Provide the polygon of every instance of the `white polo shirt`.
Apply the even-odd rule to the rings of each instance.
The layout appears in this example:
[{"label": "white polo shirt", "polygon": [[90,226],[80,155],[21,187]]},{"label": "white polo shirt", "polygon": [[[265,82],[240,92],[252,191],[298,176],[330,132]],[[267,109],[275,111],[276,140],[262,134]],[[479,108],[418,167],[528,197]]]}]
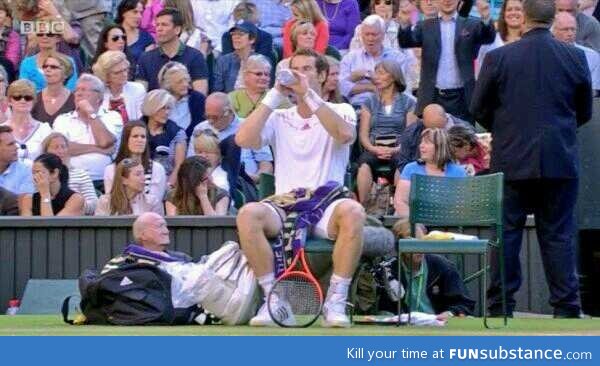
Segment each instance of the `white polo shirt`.
[{"label": "white polo shirt", "polygon": [[[262,145],[271,145],[274,155],[276,194],[286,193],[300,187],[313,189],[322,185],[329,181],[335,181],[343,185],[346,170],[349,160],[351,142],[344,144],[340,144],[329,135],[315,114],[305,120],[298,114],[296,106],[288,109],[276,109],[269,117],[261,134]],[[356,128],[356,114],[354,110],[349,104],[343,103],[339,104],[327,103],[329,107],[342,117],[345,122]]]},{"label": "white polo shirt", "polygon": [[[95,145],[96,143],[89,124],[84,122],[79,119],[77,111],[73,111],[60,115],[55,119],[53,127],[54,131],[64,134],[70,142],[75,142],[81,144],[88,144]],[[72,167],[85,170],[93,181],[102,180],[103,178],[105,167],[112,162],[112,157],[107,155],[96,153],[89,153],[71,157],[70,162]],[[120,137],[123,126],[123,122],[120,114],[114,111],[109,111],[101,107],[97,114],[101,121],[107,129],[117,140],[115,143],[116,148],[120,145]]]}]

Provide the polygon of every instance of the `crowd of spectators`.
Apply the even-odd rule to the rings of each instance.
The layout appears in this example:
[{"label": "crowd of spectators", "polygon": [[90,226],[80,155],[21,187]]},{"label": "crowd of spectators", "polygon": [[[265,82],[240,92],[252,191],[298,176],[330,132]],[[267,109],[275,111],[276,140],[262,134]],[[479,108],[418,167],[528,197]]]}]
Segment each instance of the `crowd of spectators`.
[{"label": "crowd of spectators", "polygon": [[[268,146],[257,150],[237,147],[234,135],[275,82],[276,71],[287,69],[293,52],[310,49],[327,56],[329,72],[322,91],[324,101],[350,103],[358,113],[357,137],[348,170],[354,176],[356,197],[364,205],[373,193],[372,185],[379,182],[398,187],[395,201],[397,214],[405,213],[402,203],[413,162],[427,168],[426,142],[444,140],[444,156],[471,175],[488,172],[490,148],[489,135],[476,134],[468,108],[475,79],[487,52],[522,38],[524,21],[522,0],[504,0],[497,19],[492,19],[489,3],[451,0],[290,0],[183,0],[113,1],[110,9],[100,0],[92,10],[83,12],[69,2],[43,0],[33,8],[0,0],[0,116],[2,143],[7,143],[0,186],[22,197],[39,191],[31,169],[40,154],[56,154],[66,167],[68,187],[84,197],[83,213],[131,213],[131,208],[106,208],[114,188],[135,190],[135,184],[114,185],[115,181],[130,182],[123,174],[135,176],[139,167],[119,163],[131,159],[141,163],[144,179],[143,197],[166,203],[167,213],[233,214],[240,191],[249,202],[258,198],[251,190],[259,185],[261,173],[274,173],[273,154]],[[600,24],[589,12],[597,5],[583,1],[579,9],[576,0],[556,0],[557,17],[553,29],[554,36],[585,51],[595,90],[600,87]],[[207,206],[199,189],[180,185],[180,179],[193,182],[206,175],[211,206]],[[440,17],[439,39],[431,23],[418,21]],[[24,20],[37,20],[35,31],[25,31]],[[23,215],[37,212],[23,206]],[[201,162],[186,159],[201,156]],[[135,211],[147,206],[134,204]],[[17,156],[11,156],[14,142]],[[447,25],[457,22],[457,30]],[[475,10],[477,17],[466,17]]]}]

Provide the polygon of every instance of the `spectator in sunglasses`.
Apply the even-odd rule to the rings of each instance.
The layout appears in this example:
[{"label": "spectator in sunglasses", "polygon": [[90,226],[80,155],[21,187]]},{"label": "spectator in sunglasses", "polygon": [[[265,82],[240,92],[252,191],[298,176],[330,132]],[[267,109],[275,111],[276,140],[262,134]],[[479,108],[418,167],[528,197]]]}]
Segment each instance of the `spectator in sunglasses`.
[{"label": "spectator in sunglasses", "polygon": [[[27,79],[34,83],[35,87],[36,94],[46,87],[47,83],[44,75],[41,71],[43,66],[44,61],[50,53],[57,52],[57,46],[60,39],[60,35],[52,33],[39,33],[35,35],[36,42],[39,48],[39,52],[31,56],[25,57],[21,63],[19,73],[19,79]],[[69,57],[69,61],[71,62],[73,71],[72,75],[67,79],[66,87],[71,91],[75,90],[78,74],[78,70],[72,57]]]},{"label": "spectator in sunglasses", "polygon": [[[110,24],[105,26],[99,36],[95,54],[90,63],[91,67],[98,62],[99,57],[107,51],[119,51],[125,53],[129,60],[129,51],[127,45],[127,36],[123,27],[116,24]],[[135,70],[132,66],[128,71],[127,75],[128,79],[133,79]]]},{"label": "spectator in sunglasses", "polygon": [[70,189],[68,185],[69,179],[69,175],[68,168],[64,165],[59,157],[50,153],[44,153],[35,159],[33,166],[33,179],[37,192],[31,195],[25,195],[22,201],[21,212],[21,216],[81,216],[84,212],[84,198],[78,193]]},{"label": "spectator in sunglasses", "polygon": [[178,174],[177,184],[174,191],[170,193],[165,204],[167,215],[204,215],[208,216],[217,215],[226,215],[230,204],[230,200],[228,192],[218,187],[213,183],[210,175],[211,167],[210,163],[206,158],[199,156],[193,156],[186,159],[182,164]]},{"label": "spectator in sunglasses", "polygon": [[11,127],[18,146],[18,155],[21,160],[30,165],[35,158],[41,153],[41,143],[52,131],[50,124],[39,122],[32,117],[31,113],[36,97],[34,84],[27,80],[17,80],[8,87],[7,93],[11,110],[11,116],[3,125]]},{"label": "spectator in sunglasses", "polygon": [[116,165],[114,179],[114,183],[110,192],[101,196],[98,201],[95,213],[96,216],[135,215],[139,215],[145,212],[153,212],[164,216],[164,208],[161,200],[150,194],[145,194],[145,174],[143,165],[139,160],[128,158],[122,160]]},{"label": "spectator in sunglasses", "polygon": [[38,93],[32,112],[32,116],[39,121],[48,123],[51,127],[56,117],[61,114],[70,112],[75,109],[74,95],[66,88],[65,84],[73,72],[72,64],[67,56],[58,52],[52,52],[42,59],[42,69],[47,85],[42,91]]},{"label": "spectator in sunglasses", "polygon": [[101,55],[93,66],[94,74],[100,78],[105,84],[107,88],[104,97],[102,107],[118,112],[121,116],[125,124],[129,121],[139,120],[142,116],[141,109],[144,97],[146,93],[144,86],[136,82],[128,81],[128,72],[130,68],[130,64],[124,52],[110,50],[105,52]]}]

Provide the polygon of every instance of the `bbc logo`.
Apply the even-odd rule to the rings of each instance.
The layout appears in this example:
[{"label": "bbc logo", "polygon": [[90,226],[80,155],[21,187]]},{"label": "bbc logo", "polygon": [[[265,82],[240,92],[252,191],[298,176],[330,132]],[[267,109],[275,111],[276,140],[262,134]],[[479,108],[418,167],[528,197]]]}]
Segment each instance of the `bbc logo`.
[{"label": "bbc logo", "polygon": [[38,21],[21,21],[20,28],[21,34],[38,34],[43,33],[60,34],[64,33],[65,26],[63,21]]}]

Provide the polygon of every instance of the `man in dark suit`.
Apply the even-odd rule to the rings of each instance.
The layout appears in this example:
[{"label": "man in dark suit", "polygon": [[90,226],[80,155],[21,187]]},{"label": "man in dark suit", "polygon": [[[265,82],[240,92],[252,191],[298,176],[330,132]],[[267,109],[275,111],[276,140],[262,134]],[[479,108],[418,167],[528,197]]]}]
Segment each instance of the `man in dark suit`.
[{"label": "man in dark suit", "polygon": [[[583,51],[554,39],[549,30],[555,14],[554,0],[525,0],[523,4],[526,23],[526,30],[521,40],[494,50],[486,55],[473,96],[471,110],[475,118],[492,133],[491,172],[503,172],[505,176],[504,205],[504,237],[508,314],[512,315],[515,305],[514,295],[521,285],[521,276],[519,255],[526,215],[533,212],[545,271],[550,290],[550,301],[556,317],[580,317],[581,310],[574,243],[575,228],[574,213],[578,182],[578,162],[576,128],[591,119],[592,107],[591,79]],[[490,299],[490,313],[496,316],[502,314],[499,270],[495,268],[492,274],[492,282],[488,292]]]},{"label": "man in dark suit", "polygon": [[402,12],[398,13],[401,26],[398,35],[399,46],[403,48],[422,47],[422,57],[419,89],[416,109],[417,115],[421,115],[425,106],[434,103],[442,105],[447,112],[464,120],[473,121],[469,111],[469,105],[475,81],[474,70],[474,61],[477,57],[481,44],[491,44],[495,38],[495,29],[490,17],[489,4],[485,1],[478,2],[477,7],[482,19],[465,18],[457,14],[457,9],[458,0],[440,0],[438,5],[439,11],[439,16],[434,18],[421,21],[413,28],[410,23],[410,16]]}]

